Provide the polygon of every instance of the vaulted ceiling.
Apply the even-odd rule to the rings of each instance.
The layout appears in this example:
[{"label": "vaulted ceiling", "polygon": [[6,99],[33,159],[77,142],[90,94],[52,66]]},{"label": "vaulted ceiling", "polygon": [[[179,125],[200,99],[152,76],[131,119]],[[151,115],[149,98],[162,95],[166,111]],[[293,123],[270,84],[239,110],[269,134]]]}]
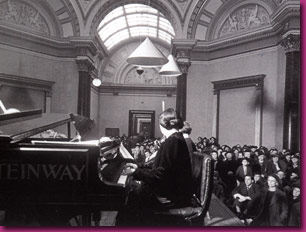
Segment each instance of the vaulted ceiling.
[{"label": "vaulted ceiling", "polygon": [[174,39],[171,43],[157,37],[153,41],[167,56],[172,46],[172,54],[177,47],[176,41],[189,41],[196,56],[198,51],[210,51],[222,47],[230,41],[231,46],[236,43],[243,43],[246,38],[250,41],[250,36],[254,38],[260,36],[272,34],[289,27],[295,28],[294,23],[287,21],[290,15],[299,15],[300,4],[298,0],[200,0],[115,0],[0,0],[0,27],[5,28],[11,28],[50,41],[56,41],[58,48],[68,41],[74,46],[84,48],[78,44],[92,40],[94,45],[87,45],[92,48],[91,57],[99,73],[104,75],[103,80],[112,82],[119,81],[118,75],[131,69],[123,62],[144,37],[143,35],[134,37],[130,36],[123,39],[112,49],[108,49],[98,34],[99,25],[107,15],[117,8],[127,4],[143,4],[153,8],[169,21],[173,29],[172,35]]}]

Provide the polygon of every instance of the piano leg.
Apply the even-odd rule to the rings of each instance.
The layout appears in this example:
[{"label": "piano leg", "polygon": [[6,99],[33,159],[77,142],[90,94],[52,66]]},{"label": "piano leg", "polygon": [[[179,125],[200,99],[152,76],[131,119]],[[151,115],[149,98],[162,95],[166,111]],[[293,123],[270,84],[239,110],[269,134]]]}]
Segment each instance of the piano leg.
[{"label": "piano leg", "polygon": [[101,211],[96,211],[94,212],[93,213],[93,218],[94,226],[100,226],[101,216]]},{"label": "piano leg", "polygon": [[81,226],[91,226],[91,213],[83,213],[81,216],[81,224],[82,222]]}]

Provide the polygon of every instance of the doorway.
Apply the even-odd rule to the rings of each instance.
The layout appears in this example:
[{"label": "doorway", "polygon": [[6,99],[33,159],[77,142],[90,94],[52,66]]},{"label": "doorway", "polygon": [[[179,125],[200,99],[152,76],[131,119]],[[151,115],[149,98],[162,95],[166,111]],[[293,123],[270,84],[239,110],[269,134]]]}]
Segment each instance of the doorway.
[{"label": "doorway", "polygon": [[154,138],[155,134],[155,111],[143,110],[130,110],[129,113],[129,136],[135,136],[142,135],[149,138]]}]

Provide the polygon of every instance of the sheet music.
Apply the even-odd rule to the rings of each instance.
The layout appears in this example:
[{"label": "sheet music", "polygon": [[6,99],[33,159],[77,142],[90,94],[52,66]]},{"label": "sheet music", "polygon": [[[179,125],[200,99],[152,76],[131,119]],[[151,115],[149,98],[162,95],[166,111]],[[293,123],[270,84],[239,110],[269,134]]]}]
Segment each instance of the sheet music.
[{"label": "sheet music", "polygon": [[120,153],[121,153],[123,158],[128,159],[133,159],[134,161],[134,158],[128,151],[121,142],[120,147]]}]

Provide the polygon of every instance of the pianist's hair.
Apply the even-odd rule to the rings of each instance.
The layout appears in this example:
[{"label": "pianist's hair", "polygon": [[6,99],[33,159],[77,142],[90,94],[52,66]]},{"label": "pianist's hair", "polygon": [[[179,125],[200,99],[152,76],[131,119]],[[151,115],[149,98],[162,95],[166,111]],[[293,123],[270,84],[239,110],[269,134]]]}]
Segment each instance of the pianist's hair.
[{"label": "pianist's hair", "polygon": [[174,109],[170,108],[168,108],[160,114],[159,118],[159,122],[161,126],[168,130],[172,129],[174,128],[178,130],[182,128],[183,126],[183,122],[180,116]]}]

